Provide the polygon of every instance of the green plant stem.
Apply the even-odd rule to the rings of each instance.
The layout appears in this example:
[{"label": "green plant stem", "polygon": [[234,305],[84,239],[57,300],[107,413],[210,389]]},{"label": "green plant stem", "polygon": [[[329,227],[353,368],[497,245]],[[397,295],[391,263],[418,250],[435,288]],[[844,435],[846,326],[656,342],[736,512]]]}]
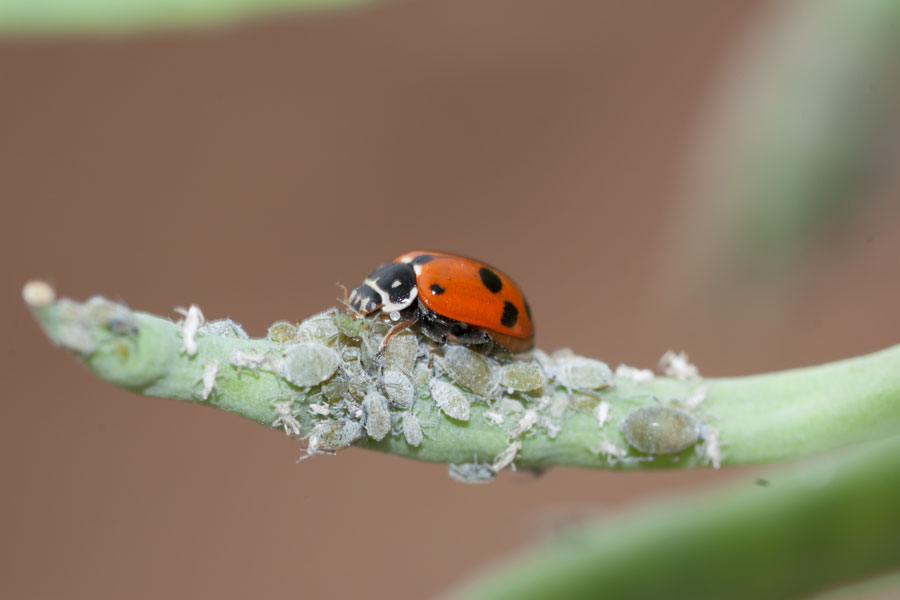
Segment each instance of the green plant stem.
[{"label": "green plant stem", "polygon": [[366,0],[0,0],[0,33],[24,35],[79,34],[122,34],[141,30],[219,25],[253,17],[259,17],[292,11],[305,11],[348,7],[362,3]]},{"label": "green plant stem", "polygon": [[469,600],[611,598],[772,599],[797,598],[842,583],[874,576],[900,567],[900,519],[896,518],[900,497],[900,436],[866,445],[838,458],[767,474],[768,487],[739,485],[727,492],[669,502],[580,527],[577,532],[562,535],[453,592],[449,597]]},{"label": "green plant stem", "polygon": [[862,582],[843,587],[815,596],[815,600],[883,600],[887,598],[900,598],[900,572],[895,572],[888,575],[868,579]]},{"label": "green plant stem", "polygon": [[[627,456],[636,460],[610,460],[596,449],[602,439],[628,447],[616,424],[633,408],[687,397],[701,387],[707,387],[708,397],[695,413],[710,429],[717,431],[724,450],[723,464],[739,465],[771,462],[805,456],[900,432],[900,345],[873,354],[814,367],[748,377],[684,381],[662,377],[639,383],[619,377],[613,387],[589,395],[556,388],[543,394],[566,394],[572,406],[559,421],[560,430],[556,438],[537,428],[521,437],[522,447],[515,462],[517,468],[534,469],[551,466],[630,469],[695,467],[706,463],[709,456],[690,448],[676,454],[651,458],[631,449]],[[103,310],[83,308],[93,305],[61,300],[30,307],[51,340],[70,349],[98,377],[139,394],[207,404],[270,427],[276,427],[272,398],[290,396],[298,410],[302,436],[308,435],[315,422],[308,406],[322,400],[317,387],[298,388],[269,370],[238,369],[229,362],[235,350],[274,356],[286,347],[276,342],[198,333],[196,354],[190,356],[182,350],[181,326],[169,320],[108,303]],[[488,424],[484,416],[489,400],[472,393],[471,418],[464,422],[445,417],[437,421],[439,413],[424,387],[412,408],[422,417],[426,438],[418,448],[410,445],[398,434],[379,441],[360,441],[357,445],[419,460],[448,463],[487,462],[510,446],[509,430]],[[579,402],[602,398],[610,403],[610,422],[601,429],[590,408],[578,408]],[[200,374],[212,360],[220,364],[214,392],[204,401],[201,396]],[[133,320],[134,327],[111,327],[110,307],[119,307],[115,319]],[[531,398],[519,396],[525,406],[538,405],[539,393]]]}]

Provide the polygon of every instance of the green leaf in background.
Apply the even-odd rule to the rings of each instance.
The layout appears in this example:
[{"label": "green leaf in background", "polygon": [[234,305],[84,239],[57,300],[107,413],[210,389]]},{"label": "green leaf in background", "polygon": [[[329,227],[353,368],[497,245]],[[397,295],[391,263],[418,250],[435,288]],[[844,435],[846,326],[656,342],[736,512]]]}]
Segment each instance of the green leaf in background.
[{"label": "green leaf in background", "polygon": [[288,13],[292,11],[334,9],[363,4],[366,0],[0,0],[0,34],[30,35],[83,34],[118,34],[142,30],[226,24],[244,19]]},{"label": "green leaf in background", "polygon": [[900,165],[890,148],[899,132],[895,124],[900,114],[900,0],[787,0],[767,5],[724,66],[724,75],[702,114],[697,146],[693,154],[685,204],[666,270],[672,286],[688,291],[695,302],[698,286],[728,295],[713,302],[720,305],[732,303],[742,315],[753,300],[795,276],[805,257],[840,238],[836,233],[853,225],[854,218],[870,207],[874,187]]},{"label": "green leaf in background", "polygon": [[[581,526],[553,539],[463,585],[447,597],[461,600],[630,598],[639,599],[743,600],[800,598],[839,585],[882,574],[900,566],[900,520],[896,517],[900,498],[900,437],[885,441],[871,443],[840,456],[803,463],[765,475],[766,485],[752,485],[747,479],[727,491],[664,502]],[[896,580],[886,579],[885,585],[896,584]]]}]

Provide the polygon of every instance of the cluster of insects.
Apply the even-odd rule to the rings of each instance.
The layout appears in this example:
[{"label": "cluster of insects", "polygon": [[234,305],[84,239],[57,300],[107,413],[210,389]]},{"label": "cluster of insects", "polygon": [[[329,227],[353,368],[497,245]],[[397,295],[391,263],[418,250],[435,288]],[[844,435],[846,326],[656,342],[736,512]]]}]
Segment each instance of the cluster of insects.
[{"label": "cluster of insects", "polygon": [[[651,372],[622,367],[614,374],[605,363],[562,351],[549,355],[534,349],[534,326],[531,310],[520,288],[503,272],[480,261],[441,252],[413,250],[376,269],[346,296],[347,311],[329,310],[297,324],[278,322],[269,329],[268,341],[280,343],[278,355],[235,352],[230,361],[233,367],[274,372],[303,392],[272,399],[276,426],[307,439],[306,456],[332,452],[366,438],[377,442],[396,439],[415,449],[439,428],[443,418],[468,422],[474,413],[473,402],[487,403],[477,408],[481,421],[506,433],[507,445],[485,460],[450,465],[450,475],[466,482],[490,481],[501,469],[513,467],[526,439],[540,433],[552,439],[560,435],[567,412],[592,406],[597,421],[599,446],[587,449],[613,462],[631,460],[628,448],[615,445],[602,433],[611,418],[611,405],[602,395],[619,380],[646,381]],[[708,437],[710,431],[690,411],[668,405],[634,409],[617,423],[626,444],[649,456],[678,452]],[[207,369],[203,378],[204,399],[214,385],[215,373]],[[185,319],[191,335],[197,334],[197,321]]]},{"label": "cluster of insects", "polygon": [[[575,442],[587,453],[613,464],[652,459],[656,455],[677,454],[692,446],[715,467],[722,458],[718,433],[699,416],[698,408],[707,395],[702,388],[686,399],[661,402],[640,389],[655,376],[651,371],[620,365],[614,373],[605,363],[562,350],[549,355],[534,348],[534,321],[522,290],[503,272],[481,261],[441,252],[413,250],[374,270],[346,296],[347,311],[331,309],[298,323],[277,322],[270,327],[265,340],[252,339],[230,318],[207,322],[197,306],[181,309],[179,352],[202,366],[194,381],[196,397],[215,404],[224,393],[224,381],[263,371],[275,374],[284,395],[271,398],[260,414],[273,416],[270,424],[307,441],[306,456],[333,452],[362,440],[405,445],[414,452],[438,431],[444,418],[458,423],[476,421],[478,426],[504,434],[488,436],[491,455],[478,458],[470,448],[454,448],[461,464],[450,464],[451,476],[469,482],[489,481],[501,470],[512,467],[529,452],[528,439],[539,435],[553,441],[565,435],[568,448]],[[60,344],[86,356],[112,336],[119,355],[128,357],[131,347],[124,339],[138,335],[138,322],[129,308],[98,297],[81,304],[61,298],[56,307],[68,324],[56,335]],[[697,370],[684,355],[668,352],[659,367],[669,378],[700,382]],[[35,306],[52,301],[52,289],[26,289]],[[597,432],[585,434],[585,418],[592,416]],[[579,425],[570,432],[566,425],[576,412]]]}]

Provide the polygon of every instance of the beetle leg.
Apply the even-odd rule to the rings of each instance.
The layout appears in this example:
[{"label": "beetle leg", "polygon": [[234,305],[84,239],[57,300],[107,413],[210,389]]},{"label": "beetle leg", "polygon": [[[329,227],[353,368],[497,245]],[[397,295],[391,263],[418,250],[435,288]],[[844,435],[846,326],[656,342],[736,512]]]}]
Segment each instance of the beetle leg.
[{"label": "beetle leg", "polygon": [[411,317],[396,324],[388,331],[380,345],[376,356],[382,356],[386,348],[388,343],[393,336],[407,329],[419,320],[419,314],[417,310]]}]

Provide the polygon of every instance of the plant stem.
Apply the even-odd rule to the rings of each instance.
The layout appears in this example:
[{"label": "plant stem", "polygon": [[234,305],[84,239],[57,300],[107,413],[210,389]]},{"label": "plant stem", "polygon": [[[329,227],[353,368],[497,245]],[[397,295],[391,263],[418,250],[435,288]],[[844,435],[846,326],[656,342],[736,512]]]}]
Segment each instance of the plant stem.
[{"label": "plant stem", "polygon": [[[472,406],[467,422],[442,416],[429,394],[429,382],[447,377],[442,369],[427,369],[428,345],[419,339],[418,370],[424,373],[411,409],[389,405],[395,428],[381,441],[354,438],[356,445],[419,460],[457,464],[492,460],[518,440],[523,444],[513,463],[519,468],[536,469],[551,466],[629,469],[697,467],[710,462],[734,465],[772,462],[805,456],[900,432],[900,345],[865,356],[819,366],[750,377],[681,380],[663,376],[640,382],[624,376],[612,377],[611,387],[584,392],[566,390],[552,374],[556,364],[540,352],[550,376],[543,388],[527,394],[498,390],[486,395],[463,389]],[[185,325],[96,298],[80,304],[66,299],[38,302],[26,295],[33,313],[51,340],[69,349],[98,377],[139,394],[208,404],[270,427],[281,427],[273,399],[285,399],[297,411],[297,433],[304,436],[331,417],[319,417],[309,406],[325,406],[324,384],[336,381],[370,390],[386,389],[381,378],[383,359],[376,359],[362,384],[353,384],[352,368],[360,369],[358,356],[367,346],[376,347],[384,335],[376,332],[362,341],[343,335],[331,343],[340,361],[338,368],[319,383],[300,385],[273,365],[295,344],[239,337],[201,328],[196,335],[196,354],[185,352]],[[675,453],[650,456],[630,447],[618,424],[635,409],[644,406],[676,406],[705,387],[707,399],[691,413],[706,439]],[[407,443],[396,424],[406,412],[419,416],[426,437],[417,448]],[[490,423],[487,413],[503,401],[518,405],[523,412],[509,413],[501,425]],[[213,362],[218,365],[215,382],[204,400],[202,374]],[[237,366],[236,351],[255,356],[266,363],[254,368]],[[601,428],[593,411],[601,401],[609,403],[609,421]],[[517,435],[514,430],[527,419],[527,413],[542,420]],[[545,407],[551,399],[565,410],[551,418]],[[713,438],[725,449],[723,458],[710,447]],[[437,364],[446,360],[446,351],[438,350],[433,357]],[[602,450],[601,442],[607,442],[621,454]],[[502,358],[507,365],[532,359]],[[347,348],[355,351],[355,362],[348,358]]]}]

